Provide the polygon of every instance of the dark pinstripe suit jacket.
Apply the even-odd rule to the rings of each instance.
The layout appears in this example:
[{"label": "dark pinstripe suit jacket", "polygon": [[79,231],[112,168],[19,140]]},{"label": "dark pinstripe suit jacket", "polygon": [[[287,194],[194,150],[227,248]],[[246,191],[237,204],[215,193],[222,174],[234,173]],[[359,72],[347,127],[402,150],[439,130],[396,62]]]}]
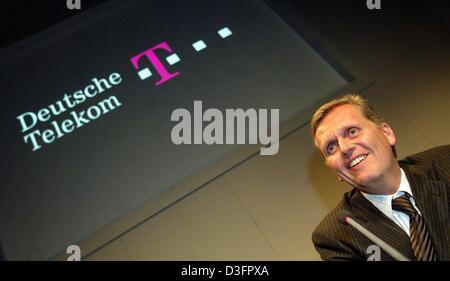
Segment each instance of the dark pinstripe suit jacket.
[{"label": "dark pinstripe suit jacket", "polygon": [[[408,236],[398,225],[380,211],[358,191],[354,189],[345,194],[339,205],[327,215],[316,228],[312,235],[314,246],[324,260],[366,260],[371,253],[366,253],[367,248],[374,243],[369,240],[350,226],[338,222],[337,213],[344,209],[353,213],[355,220],[402,253],[411,260],[415,260]],[[445,145],[412,155],[398,162],[407,176],[416,203],[422,214],[431,236],[437,256],[439,260],[450,260],[450,222],[449,218],[450,208],[450,145]],[[381,261],[394,260],[386,253],[381,250]]]}]

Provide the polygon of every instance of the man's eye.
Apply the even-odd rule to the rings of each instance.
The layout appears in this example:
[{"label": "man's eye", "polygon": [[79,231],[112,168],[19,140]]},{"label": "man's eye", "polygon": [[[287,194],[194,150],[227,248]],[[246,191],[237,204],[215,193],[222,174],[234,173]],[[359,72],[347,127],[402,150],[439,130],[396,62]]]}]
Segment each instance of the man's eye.
[{"label": "man's eye", "polygon": [[326,150],[327,154],[330,154],[334,152],[336,148],[336,142],[332,141],[334,142],[330,142],[327,146]]},{"label": "man's eye", "polygon": [[358,134],[359,133],[359,129],[355,128],[350,128],[349,130],[349,134],[350,136],[354,136]]}]

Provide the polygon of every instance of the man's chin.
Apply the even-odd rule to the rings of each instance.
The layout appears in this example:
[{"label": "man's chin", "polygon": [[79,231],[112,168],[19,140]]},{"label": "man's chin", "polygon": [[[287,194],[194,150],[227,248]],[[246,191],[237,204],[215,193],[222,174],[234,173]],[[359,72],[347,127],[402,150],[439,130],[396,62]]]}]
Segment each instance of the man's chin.
[{"label": "man's chin", "polygon": [[366,186],[370,184],[371,180],[367,178],[359,178],[355,179],[355,182],[360,186]]},{"label": "man's chin", "polygon": [[362,191],[366,193],[370,193],[370,189],[369,187],[371,182],[371,178],[366,176],[362,177],[356,177],[344,179],[344,180],[346,183],[360,191]]},{"label": "man's chin", "polygon": [[360,191],[370,194],[375,194],[377,193],[375,189],[374,191],[373,185],[374,187],[374,177],[365,176],[363,177],[358,177],[354,179],[354,183],[355,183],[354,187]]}]

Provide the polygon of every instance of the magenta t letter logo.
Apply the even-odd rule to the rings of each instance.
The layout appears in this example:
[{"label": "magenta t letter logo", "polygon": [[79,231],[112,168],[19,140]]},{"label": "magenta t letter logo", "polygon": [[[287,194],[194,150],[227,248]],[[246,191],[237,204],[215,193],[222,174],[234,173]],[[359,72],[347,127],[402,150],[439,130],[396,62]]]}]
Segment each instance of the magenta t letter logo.
[{"label": "magenta t letter logo", "polygon": [[[155,54],[155,50],[162,49],[172,54],[172,50],[166,42],[163,42],[131,58],[131,61],[135,69],[138,70],[139,68],[139,61],[141,57],[146,56],[159,74],[161,79],[155,83],[156,87],[163,83],[179,75],[179,72],[171,73],[170,74]],[[145,79],[152,75],[148,68],[145,68],[138,73],[141,79]]]}]

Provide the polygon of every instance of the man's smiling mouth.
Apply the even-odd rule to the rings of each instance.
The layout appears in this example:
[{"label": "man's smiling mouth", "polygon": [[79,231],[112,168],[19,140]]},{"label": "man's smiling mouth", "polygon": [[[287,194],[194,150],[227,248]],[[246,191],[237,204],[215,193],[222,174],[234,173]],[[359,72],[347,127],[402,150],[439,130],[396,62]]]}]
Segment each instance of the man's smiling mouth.
[{"label": "man's smiling mouth", "polygon": [[367,158],[368,154],[364,154],[366,155],[361,155],[357,157],[351,161],[350,162],[347,167],[350,169],[357,165]]}]

